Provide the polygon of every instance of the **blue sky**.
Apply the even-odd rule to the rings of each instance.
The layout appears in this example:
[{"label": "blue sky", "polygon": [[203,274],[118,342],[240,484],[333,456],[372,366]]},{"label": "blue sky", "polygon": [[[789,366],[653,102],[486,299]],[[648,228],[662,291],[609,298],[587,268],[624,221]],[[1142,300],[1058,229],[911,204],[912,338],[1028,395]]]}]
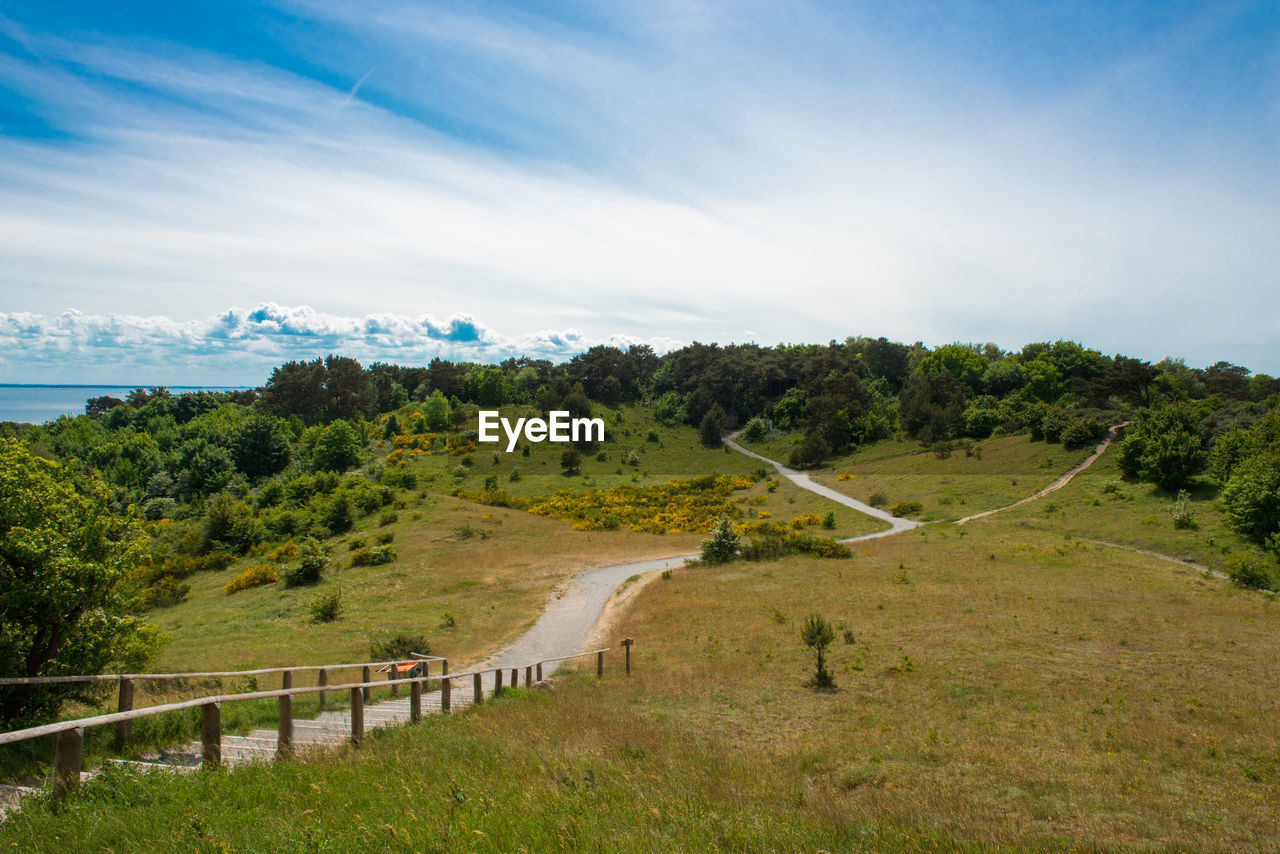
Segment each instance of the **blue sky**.
[{"label": "blue sky", "polygon": [[438,355],[487,360],[523,353],[561,359],[597,342],[818,342],[862,333],[930,344],[989,340],[1007,348],[1068,336],[1104,351],[1204,365],[1221,359],[1280,374],[1280,3],[1056,3],[411,3],[400,0],[314,0],[100,3],[59,1],[0,4],[0,382],[259,383],[278,362],[335,351],[415,365]]}]

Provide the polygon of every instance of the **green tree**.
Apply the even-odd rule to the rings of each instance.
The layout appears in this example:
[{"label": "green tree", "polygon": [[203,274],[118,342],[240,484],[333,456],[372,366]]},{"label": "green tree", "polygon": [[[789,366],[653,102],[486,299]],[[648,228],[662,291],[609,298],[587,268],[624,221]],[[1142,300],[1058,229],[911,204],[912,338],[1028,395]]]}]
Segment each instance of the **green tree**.
[{"label": "green tree", "polygon": [[356,432],[347,421],[340,419],[331,423],[324,429],[316,443],[313,459],[313,468],[318,471],[330,471],[341,472],[359,463],[361,449],[363,444]]},{"label": "green tree", "polygon": [[1121,445],[1118,464],[1125,474],[1155,483],[1163,489],[1174,490],[1185,486],[1204,469],[1207,459],[1200,434],[1199,417],[1189,405],[1176,403],[1146,413],[1132,426]]},{"label": "green tree", "polygon": [[987,360],[969,345],[955,343],[938,347],[920,362],[918,369],[921,373],[934,373],[944,371],[976,393],[982,389],[984,375],[988,367]]},{"label": "green tree", "polygon": [[430,432],[441,432],[448,428],[450,422],[451,408],[448,400],[440,390],[436,388],[423,403],[422,414],[426,421],[426,426]]},{"label": "green tree", "polygon": [[[135,519],[113,515],[109,510],[110,491],[95,477],[86,478],[46,460],[33,457],[22,443],[0,438],[0,676],[25,677],[99,673],[112,664],[143,665],[129,650],[154,649],[157,634],[138,619],[123,615],[119,584],[127,573],[146,559],[141,529]],[[83,685],[0,687],[0,719],[12,726],[52,718],[65,699],[90,699]]]},{"label": "green tree", "polygon": [[1260,544],[1280,530],[1280,449],[1253,455],[1237,465],[1219,495],[1219,500],[1227,520],[1233,527]]},{"label": "green tree", "polygon": [[571,475],[577,473],[580,469],[582,456],[576,448],[570,447],[564,450],[561,455],[560,465],[565,474]]},{"label": "green tree", "polygon": [[267,416],[257,416],[244,420],[231,442],[231,454],[237,469],[252,480],[277,474],[288,465],[290,458],[290,445],[283,423],[278,419]]},{"label": "green tree", "polygon": [[701,559],[704,563],[713,564],[723,563],[733,560],[737,555],[740,549],[741,540],[727,516],[721,516],[710,530],[710,536],[701,543]]},{"label": "green tree", "polygon": [[810,684],[816,687],[827,688],[834,686],[834,680],[825,663],[826,648],[834,641],[835,636],[834,627],[822,616],[815,613],[807,616],[801,630],[801,638],[804,645],[815,651],[815,672]]},{"label": "green tree", "polygon": [[714,448],[722,445],[722,435],[725,429],[726,417],[724,410],[717,403],[712,405],[701,420],[699,430],[701,442],[705,447]]}]

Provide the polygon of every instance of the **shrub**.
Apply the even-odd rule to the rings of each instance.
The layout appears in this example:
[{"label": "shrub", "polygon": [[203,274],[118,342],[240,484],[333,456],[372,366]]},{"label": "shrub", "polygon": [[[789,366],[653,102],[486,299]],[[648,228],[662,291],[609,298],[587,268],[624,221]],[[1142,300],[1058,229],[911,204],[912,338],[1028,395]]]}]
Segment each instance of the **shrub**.
[{"label": "shrub", "polygon": [[1107,427],[1100,420],[1089,418],[1078,418],[1071,421],[1061,433],[1061,441],[1065,448],[1073,450],[1094,445],[1101,441],[1107,433]]},{"label": "shrub", "polygon": [[283,572],[286,588],[318,583],[329,563],[329,559],[321,544],[314,537],[306,537],[298,547],[298,561]]},{"label": "shrub", "polygon": [[513,468],[510,473],[508,478],[510,482],[519,482],[521,478],[521,471],[517,468]]},{"label": "shrub", "polygon": [[889,512],[896,517],[903,517],[923,511],[923,503],[916,501],[901,501],[894,504],[889,508]]},{"label": "shrub", "polygon": [[581,453],[576,449],[571,447],[564,450],[561,455],[560,461],[560,465],[565,474],[574,474],[579,472],[581,464]]},{"label": "shrub", "polygon": [[389,638],[371,643],[369,655],[372,661],[387,661],[407,659],[413,653],[424,655],[431,655],[430,645],[423,635],[411,635],[401,632]]},{"label": "shrub", "polygon": [[372,566],[387,564],[396,559],[397,553],[394,547],[385,544],[359,549],[352,553],[350,557],[350,566],[361,566],[365,565]]},{"label": "shrub", "polygon": [[327,593],[320,594],[308,604],[312,623],[327,623],[335,621],[342,613],[341,593],[339,589],[335,589]]},{"label": "shrub", "polygon": [[749,420],[743,432],[743,436],[747,441],[756,442],[762,441],[768,433],[768,426],[766,421],[762,418],[758,416]]},{"label": "shrub", "polygon": [[355,551],[359,549],[367,547],[367,540],[361,537],[351,539],[348,545],[350,551]]},{"label": "shrub", "polygon": [[1274,591],[1280,589],[1274,574],[1269,568],[1251,559],[1243,557],[1237,557],[1231,563],[1228,574],[1230,579],[1238,586],[1249,589]]},{"label": "shrub", "polygon": [[828,511],[824,516],[822,520],[822,527],[827,530],[834,530],[836,526],[836,519],[834,511]]},{"label": "shrub", "polygon": [[279,577],[274,568],[267,564],[258,564],[249,567],[237,575],[224,586],[224,593],[230,595],[240,591],[280,581]]},{"label": "shrub", "polygon": [[386,532],[382,532],[377,535],[377,542],[380,544],[388,544],[393,542],[395,536],[394,532],[388,531]]},{"label": "shrub", "polygon": [[871,494],[868,499],[868,504],[873,507],[884,507],[888,505],[888,497],[883,491],[878,491]]},{"label": "shrub", "polygon": [[829,688],[834,685],[833,677],[825,665],[825,653],[827,648],[833,641],[835,637],[834,629],[826,619],[818,614],[811,614],[806,617],[800,634],[803,644],[815,652],[815,672],[810,684],[814,687]]},{"label": "shrub", "polygon": [[387,511],[382,514],[379,519],[379,526],[384,527],[392,524],[398,521],[398,514],[394,511]]},{"label": "shrub", "polygon": [[297,552],[297,546],[291,539],[287,542],[268,552],[266,556],[267,560],[276,563],[280,563],[286,559],[296,556]]},{"label": "shrub", "polygon": [[721,516],[710,531],[710,535],[701,545],[701,559],[704,563],[711,564],[725,563],[732,560],[737,556],[740,546],[740,537],[734,529],[727,516]]},{"label": "shrub", "polygon": [[1194,512],[1190,506],[1190,493],[1185,489],[1179,491],[1171,510],[1171,514],[1175,529],[1194,529],[1198,527],[1194,516]]}]

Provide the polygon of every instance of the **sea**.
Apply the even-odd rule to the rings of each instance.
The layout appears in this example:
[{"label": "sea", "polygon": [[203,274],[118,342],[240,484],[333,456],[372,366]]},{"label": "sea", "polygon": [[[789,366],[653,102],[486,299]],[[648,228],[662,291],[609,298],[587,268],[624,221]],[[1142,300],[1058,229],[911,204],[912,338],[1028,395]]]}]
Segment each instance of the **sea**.
[{"label": "sea", "polygon": [[[11,422],[39,424],[56,419],[63,415],[84,415],[87,400],[101,396],[108,396],[125,399],[130,391],[138,387],[149,388],[155,385],[54,385],[0,384],[0,422]],[[246,387],[194,386],[167,386],[168,390],[174,395],[197,391],[221,391],[238,390]]]}]

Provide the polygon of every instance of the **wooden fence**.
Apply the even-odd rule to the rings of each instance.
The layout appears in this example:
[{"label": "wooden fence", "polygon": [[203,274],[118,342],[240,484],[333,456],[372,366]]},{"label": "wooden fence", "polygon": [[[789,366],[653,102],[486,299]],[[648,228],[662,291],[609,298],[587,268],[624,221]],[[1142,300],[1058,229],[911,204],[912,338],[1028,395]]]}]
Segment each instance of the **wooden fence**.
[{"label": "wooden fence", "polygon": [[[447,659],[413,653],[410,660],[282,667],[251,670],[190,673],[96,675],[0,679],[0,685],[28,685],[119,681],[118,711],[1,733],[0,746],[51,735],[55,736],[53,795],[58,802],[79,788],[85,728],[116,724],[118,738],[129,741],[132,720],[192,708],[201,708],[202,766],[217,767],[222,763],[221,704],[269,698],[277,699],[277,759],[293,756],[293,696],[318,693],[323,708],[326,692],[347,691],[350,699],[350,740],[358,746],[364,739],[364,707],[373,689],[390,685],[394,695],[398,695],[399,683],[408,682],[410,693],[410,723],[421,720],[423,687],[432,680],[440,683],[441,713],[451,713],[453,681],[471,676],[474,705],[484,702],[483,676],[494,673],[494,695],[502,693],[505,668],[491,668],[449,673]],[[135,681],[259,676],[280,673],[281,689],[213,695],[133,709]],[[542,680],[544,664],[595,655],[597,677],[603,677],[605,648],[572,656],[544,659],[523,667],[526,688]],[[330,684],[328,677],[331,670],[361,668],[360,682]],[[294,687],[292,683],[294,673],[317,671],[317,685]],[[510,668],[510,687],[518,687],[521,667]],[[440,673],[430,676],[430,663],[440,661]],[[375,670],[388,672],[386,680],[372,678]],[[630,671],[630,639],[626,641],[628,675]],[[401,677],[399,665],[414,664]]]}]

